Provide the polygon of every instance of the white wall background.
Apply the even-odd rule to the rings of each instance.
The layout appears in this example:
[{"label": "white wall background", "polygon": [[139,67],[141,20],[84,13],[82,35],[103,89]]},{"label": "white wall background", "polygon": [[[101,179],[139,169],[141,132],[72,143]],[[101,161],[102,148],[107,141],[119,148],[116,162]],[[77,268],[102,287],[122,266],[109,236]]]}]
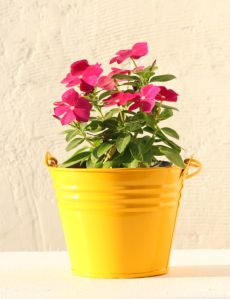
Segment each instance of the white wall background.
[{"label": "white wall background", "polygon": [[105,63],[117,50],[128,47],[139,41],[149,41],[151,55],[143,60],[146,64],[156,57],[162,73],[167,72],[177,75],[178,79],[170,85],[180,93],[178,105],[180,112],[169,124],[181,133],[181,144],[187,149],[185,156],[193,154],[203,162],[204,166],[202,174],[186,183],[174,245],[178,248],[230,248],[230,154],[229,112],[230,104],[230,67],[229,63],[230,51],[230,20],[229,16],[230,0],[106,0],[0,0],[0,133],[0,250],[48,250],[65,248],[50,178],[43,164],[44,153],[48,149],[61,160],[65,155],[64,150],[65,142],[60,134],[62,128],[51,116],[53,100],[58,100],[64,88],[58,83],[66,73],[70,62],[83,58],[89,58],[92,63],[98,61]]}]

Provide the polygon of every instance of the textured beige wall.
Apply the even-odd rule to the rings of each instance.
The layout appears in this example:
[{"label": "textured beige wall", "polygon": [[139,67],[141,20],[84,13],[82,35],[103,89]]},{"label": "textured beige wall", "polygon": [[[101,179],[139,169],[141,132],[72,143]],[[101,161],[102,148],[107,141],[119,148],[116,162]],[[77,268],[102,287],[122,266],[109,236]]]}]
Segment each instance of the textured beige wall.
[{"label": "textured beige wall", "polygon": [[[175,248],[217,248],[230,247],[230,197],[229,193],[230,179],[230,135],[229,131],[230,85],[230,68],[229,64],[230,42],[229,0],[115,0],[0,0],[0,100],[0,137],[0,250],[48,250],[65,248],[50,178],[43,164],[43,156],[47,148],[61,159],[66,155],[63,151],[65,142],[59,132],[63,129],[51,116],[52,101],[58,100],[63,88],[59,83],[71,62],[80,58],[90,58],[91,62],[99,61],[106,62],[118,50],[139,41],[149,41],[152,58],[157,58],[162,73],[169,72],[176,74],[179,79],[170,85],[180,93],[178,105],[181,112],[170,122],[181,134],[181,143],[186,149],[185,156],[193,153],[205,164],[202,174],[186,183],[175,240]],[[151,57],[142,60],[150,63]]]}]

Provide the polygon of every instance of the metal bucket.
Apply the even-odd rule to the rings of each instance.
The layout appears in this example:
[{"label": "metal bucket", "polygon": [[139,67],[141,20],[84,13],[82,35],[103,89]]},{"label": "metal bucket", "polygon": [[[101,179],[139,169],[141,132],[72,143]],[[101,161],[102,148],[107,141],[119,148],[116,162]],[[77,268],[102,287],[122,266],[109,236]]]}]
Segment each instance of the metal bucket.
[{"label": "metal bucket", "polygon": [[[167,273],[171,246],[184,179],[196,175],[200,170],[201,164],[197,160],[191,159],[184,160],[187,166],[184,170],[175,166],[169,167],[125,169],[81,169],[61,168],[57,167],[57,160],[48,154],[46,158],[46,163],[52,176],[65,236],[73,273],[82,276],[108,278],[124,278],[153,276]],[[197,168],[195,172],[188,174],[189,165]]]}]

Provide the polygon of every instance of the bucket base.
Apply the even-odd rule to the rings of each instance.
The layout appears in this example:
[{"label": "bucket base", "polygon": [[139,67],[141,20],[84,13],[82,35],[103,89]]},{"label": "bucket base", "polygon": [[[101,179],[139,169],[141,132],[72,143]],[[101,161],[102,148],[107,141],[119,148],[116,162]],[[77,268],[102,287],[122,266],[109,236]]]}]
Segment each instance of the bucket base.
[{"label": "bucket base", "polygon": [[80,272],[76,270],[72,269],[72,273],[75,275],[84,277],[95,278],[111,278],[115,279],[135,278],[140,278],[156,276],[163,275],[168,273],[168,268],[164,268],[164,269],[155,270],[150,272],[130,273],[96,273]]}]

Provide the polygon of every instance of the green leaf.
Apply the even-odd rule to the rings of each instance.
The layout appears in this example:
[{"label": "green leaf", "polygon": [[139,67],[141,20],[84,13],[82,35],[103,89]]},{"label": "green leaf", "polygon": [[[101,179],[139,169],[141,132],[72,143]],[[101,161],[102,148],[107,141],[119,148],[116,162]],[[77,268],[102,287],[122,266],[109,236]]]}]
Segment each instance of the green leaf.
[{"label": "green leaf", "polygon": [[96,150],[95,152],[97,157],[100,157],[104,155],[113,145],[114,144],[108,143],[104,143],[100,144],[98,148],[94,149]]},{"label": "green leaf", "polygon": [[166,134],[176,139],[179,139],[179,137],[178,133],[174,130],[170,128],[166,127],[160,129]]},{"label": "green leaf", "polygon": [[182,151],[181,150],[181,147],[175,143],[171,140],[167,138],[167,135],[166,137],[160,129],[159,129],[156,134],[157,134],[157,135],[161,140],[163,142],[178,152]]},{"label": "green leaf", "polygon": [[120,162],[120,164],[126,163],[130,163],[134,160],[133,156],[132,156],[130,151],[128,147],[127,147],[123,153],[121,154],[117,153],[119,154],[114,155],[114,156],[113,160],[117,162]]},{"label": "green leaf", "polygon": [[69,151],[76,147],[84,141],[84,139],[80,138],[76,138],[74,139],[70,142],[66,148],[66,151]]},{"label": "green leaf", "polygon": [[112,118],[106,119],[103,121],[103,127],[106,128],[115,129],[116,131],[117,127],[117,118],[113,117]]},{"label": "green leaf", "polygon": [[172,80],[176,78],[174,75],[168,74],[164,74],[166,75],[161,75],[152,77],[150,80],[150,82],[164,82]]},{"label": "green leaf", "polygon": [[154,117],[151,113],[147,113],[143,116],[145,116],[146,125],[150,127],[150,128],[154,130],[155,129],[156,121]]},{"label": "green leaf", "polygon": [[98,147],[103,141],[100,137],[96,137],[96,138],[91,139],[95,147]]},{"label": "green leaf", "polygon": [[105,98],[113,93],[113,91],[108,91],[101,93],[99,97],[99,100],[101,100]]},{"label": "green leaf", "polygon": [[86,127],[85,130],[93,132],[100,132],[102,129],[102,122],[100,120],[94,119],[96,120],[92,120]]},{"label": "green leaf", "polygon": [[186,167],[185,166],[184,162],[183,161],[183,160],[178,152],[170,148],[161,147],[160,150],[169,160],[170,161],[176,165],[182,168]]},{"label": "green leaf", "polygon": [[161,150],[162,149],[167,149],[165,150],[169,149],[170,149],[170,148],[163,145],[154,145],[152,148],[154,156],[162,156],[164,155]]},{"label": "green leaf", "polygon": [[130,135],[126,135],[122,134],[123,135],[119,135],[116,141],[117,152],[118,151],[120,153],[124,152],[124,151],[129,143],[131,139],[131,136]]},{"label": "green leaf", "polygon": [[94,160],[88,159],[86,163],[86,168],[102,168],[103,163],[102,160]]},{"label": "green leaf", "polygon": [[180,110],[176,108],[168,105],[162,104],[162,102],[156,102],[155,105],[157,107],[166,108],[171,109],[177,111],[178,111]]},{"label": "green leaf", "polygon": [[142,155],[140,145],[139,147],[138,143],[134,142],[131,142],[129,145],[129,149],[131,153],[131,154],[135,160],[140,161],[142,161],[143,157]]},{"label": "green leaf", "polygon": [[109,119],[109,118],[113,117],[114,114],[119,113],[119,108],[116,108],[112,109],[105,114],[105,119]]},{"label": "green leaf", "polygon": [[136,86],[140,83],[136,81],[130,81],[126,82],[118,85],[121,86],[125,86],[129,85],[137,87]]},{"label": "green leaf", "polygon": [[89,151],[85,152],[82,152],[80,151],[85,149],[82,149],[78,151],[68,159],[59,166],[63,167],[67,167],[67,168],[81,162],[81,163],[89,158],[90,154],[90,152]]},{"label": "green leaf", "polygon": [[141,152],[144,153],[148,151],[152,148],[152,145],[154,141],[155,137],[154,136],[152,137],[148,136],[144,136],[136,140],[141,143],[140,144]]},{"label": "green leaf", "polygon": [[139,162],[136,160],[131,161],[133,162],[127,163],[123,163],[123,166],[127,168],[138,168]]},{"label": "green leaf", "polygon": [[113,161],[107,161],[103,163],[103,168],[112,168],[113,166]]},{"label": "green leaf", "polygon": [[135,132],[136,131],[142,128],[143,125],[142,122],[141,122],[137,120],[138,121],[130,121],[125,123],[125,128],[129,131]]},{"label": "green leaf", "polygon": [[72,130],[72,132],[67,133],[66,138],[65,138],[67,142],[68,142],[75,137],[78,133],[78,131],[76,130]]},{"label": "green leaf", "polygon": [[126,80],[130,81],[131,80],[139,80],[139,77],[137,76],[128,75],[124,74],[116,74],[112,76],[113,79]]},{"label": "green leaf", "polygon": [[154,156],[154,152],[153,147],[151,148],[146,152],[143,154],[143,162],[150,166]]},{"label": "green leaf", "polygon": [[170,118],[173,114],[173,113],[172,109],[164,108],[163,110],[158,117],[159,122],[160,121]]},{"label": "green leaf", "polygon": [[155,133],[155,130],[149,127],[145,127],[142,129],[146,132],[153,134]]},{"label": "green leaf", "polygon": [[66,129],[68,130],[64,130],[64,131],[60,133],[63,134],[67,134],[72,132],[76,130],[72,129]]},{"label": "green leaf", "polygon": [[116,168],[120,166],[120,165],[119,161],[107,161],[103,163],[103,168]]}]

